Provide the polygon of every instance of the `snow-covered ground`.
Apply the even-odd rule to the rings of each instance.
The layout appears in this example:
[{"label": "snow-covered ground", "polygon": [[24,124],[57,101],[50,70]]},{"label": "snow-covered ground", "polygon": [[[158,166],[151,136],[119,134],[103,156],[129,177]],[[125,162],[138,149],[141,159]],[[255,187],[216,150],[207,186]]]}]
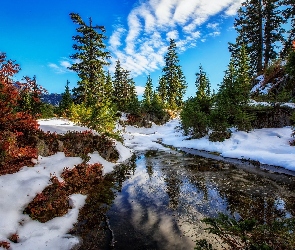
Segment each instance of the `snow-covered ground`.
[{"label": "snow-covered ground", "polygon": [[[19,235],[19,243],[11,243],[11,249],[70,249],[78,242],[78,238],[72,236],[67,234],[68,231],[77,220],[79,208],[83,206],[86,197],[79,194],[75,194],[70,197],[72,209],[69,209],[68,213],[61,217],[55,218],[45,223],[34,221],[27,215],[24,215],[22,212],[28,203],[49,184],[50,174],[55,174],[59,179],[64,167],[71,167],[83,161],[78,157],[65,157],[63,153],[58,153],[49,157],[38,157],[38,163],[33,167],[23,167],[18,173],[0,176],[0,241],[8,241],[7,238],[14,234]],[[131,157],[131,152],[128,148],[135,150],[157,149],[168,150],[157,142],[161,141],[165,144],[171,145],[177,147],[184,147],[202,150],[218,152],[223,156],[228,157],[257,160],[262,163],[276,165],[295,171],[295,147],[289,146],[289,141],[292,140],[290,127],[274,129],[257,129],[249,133],[238,131],[233,133],[231,138],[222,142],[210,142],[207,137],[196,140],[188,140],[179,129],[180,124],[178,119],[169,122],[162,126],[153,125],[151,128],[137,128],[129,126],[123,128],[119,126],[118,128],[123,131],[123,135],[125,142],[125,146],[118,142],[116,146],[120,153],[119,163]],[[72,123],[65,120],[52,119],[48,120],[39,121],[41,128],[45,131],[64,133],[69,130],[74,130],[83,131],[88,129],[76,126]],[[90,163],[98,162],[104,165],[104,173],[111,172],[115,164],[106,161],[97,153],[93,153],[91,157]]]},{"label": "snow-covered ground", "polygon": [[[27,215],[22,213],[27,204],[50,183],[51,174],[56,175],[59,179],[62,172],[65,167],[71,168],[80,163],[82,163],[82,159],[78,157],[65,157],[64,153],[60,152],[52,156],[46,157],[38,157],[37,164],[33,167],[24,167],[17,173],[0,176],[0,241],[7,241],[11,235],[16,234],[19,236],[19,243],[10,242],[10,249],[14,250],[35,249],[61,250],[70,249],[80,241],[74,236],[66,234],[77,220],[79,210],[84,204],[86,196],[79,194],[70,195],[71,208],[65,216],[55,218],[45,223],[34,221]],[[64,133],[70,130],[83,131],[90,130],[84,127],[76,126],[69,121],[56,119],[38,121],[42,130],[51,132]],[[106,161],[97,153],[92,153],[89,163],[101,163],[104,167],[104,173],[110,172],[116,164]],[[115,145],[120,154],[118,162],[122,162],[129,158],[132,154],[130,150],[122,145],[119,141]]]},{"label": "snow-covered ground", "polygon": [[126,132],[124,135],[125,145],[136,150],[143,150],[151,148],[158,149],[164,149],[164,147],[156,142],[160,140],[165,144],[177,147],[183,147],[220,153],[221,156],[242,159],[249,159],[258,161],[264,164],[279,166],[290,170],[295,171],[295,147],[290,146],[289,142],[295,139],[291,137],[292,131],[291,127],[277,128],[272,128],[256,129],[248,133],[241,131],[234,131],[230,139],[228,139],[223,142],[212,142],[208,140],[208,136],[200,139],[194,139],[188,140],[188,137],[184,136],[179,128],[180,124],[179,120],[175,119],[162,126],[153,125],[152,127],[147,129],[143,128],[137,128],[130,126],[125,127]]}]

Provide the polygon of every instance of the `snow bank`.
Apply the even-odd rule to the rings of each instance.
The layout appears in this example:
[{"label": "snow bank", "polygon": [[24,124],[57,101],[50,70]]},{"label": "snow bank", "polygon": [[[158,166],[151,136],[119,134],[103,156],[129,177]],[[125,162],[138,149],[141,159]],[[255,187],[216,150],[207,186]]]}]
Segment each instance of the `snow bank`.
[{"label": "snow bank", "polygon": [[129,126],[126,127],[126,133],[124,134],[125,144],[126,145],[136,150],[157,149],[166,149],[156,141],[161,141],[165,144],[177,147],[183,147],[220,153],[222,156],[241,159],[247,159],[256,160],[264,164],[274,165],[283,167],[287,169],[295,171],[295,147],[290,147],[289,142],[295,138],[291,137],[292,130],[291,127],[277,128],[272,128],[256,129],[248,133],[241,131],[234,131],[230,139],[228,139],[223,142],[213,142],[209,141],[208,136],[198,139],[188,140],[177,127],[180,127],[180,121],[176,119],[169,122],[162,126],[153,125],[151,128],[146,129],[140,128],[136,128]]}]

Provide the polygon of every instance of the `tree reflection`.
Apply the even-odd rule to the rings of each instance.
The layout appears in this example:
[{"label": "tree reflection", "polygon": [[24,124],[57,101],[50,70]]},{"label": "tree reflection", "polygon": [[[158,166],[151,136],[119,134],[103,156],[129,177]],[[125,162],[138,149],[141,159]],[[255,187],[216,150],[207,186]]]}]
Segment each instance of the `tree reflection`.
[{"label": "tree reflection", "polygon": [[166,191],[169,197],[169,208],[176,210],[179,204],[179,198],[182,181],[177,174],[177,172],[176,171],[172,171],[164,178],[166,185]]},{"label": "tree reflection", "polygon": [[108,220],[106,213],[113,202],[118,192],[122,191],[122,185],[124,181],[131,177],[135,170],[136,166],[135,161],[137,157],[132,157],[128,163],[117,166],[114,171],[104,176],[103,180],[99,184],[94,186],[88,193],[86,200],[86,203],[79,213],[78,221],[70,233],[78,236],[82,238],[82,245],[77,249],[111,249],[111,246],[113,238],[112,232],[109,227]]}]

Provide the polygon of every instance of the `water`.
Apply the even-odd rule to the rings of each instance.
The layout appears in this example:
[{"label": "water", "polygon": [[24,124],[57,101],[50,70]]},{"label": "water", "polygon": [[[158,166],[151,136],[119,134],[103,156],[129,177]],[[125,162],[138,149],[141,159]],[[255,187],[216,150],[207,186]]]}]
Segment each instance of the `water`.
[{"label": "water", "polygon": [[[270,173],[256,168],[249,171],[230,163],[188,154],[173,150],[165,151],[150,151],[143,153],[138,153],[132,162],[128,165],[119,167],[110,175],[106,177],[106,182],[99,188],[93,190],[87,199],[86,210],[82,211],[77,228],[74,233],[80,235],[83,239],[83,243],[80,249],[169,249],[194,249],[196,239],[206,239],[213,244],[216,248],[221,247],[221,243],[205,231],[206,225],[200,221],[206,217],[215,217],[220,213],[229,215],[237,219],[242,218],[254,218],[262,223],[266,223],[276,218],[289,218],[295,216],[295,177],[282,174]],[[102,192],[106,194],[101,197]]]}]

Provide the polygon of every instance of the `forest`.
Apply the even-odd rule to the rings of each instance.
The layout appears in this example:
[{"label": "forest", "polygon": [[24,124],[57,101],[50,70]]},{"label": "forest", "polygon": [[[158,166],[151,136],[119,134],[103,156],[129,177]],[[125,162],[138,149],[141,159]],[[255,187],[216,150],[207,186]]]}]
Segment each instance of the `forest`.
[{"label": "forest", "polygon": [[[125,114],[127,118],[124,125],[149,128],[153,124],[162,125],[173,118],[180,117],[181,132],[192,140],[207,136],[211,142],[222,142],[231,137],[233,129],[248,132],[257,128],[277,128],[292,125],[292,136],[295,137],[295,110],[291,107],[295,101],[295,5],[293,0],[246,0],[239,9],[234,25],[237,35],[235,43],[228,43],[228,49],[231,56],[222,81],[216,90],[212,89],[209,78],[201,64],[195,75],[195,94],[185,100],[187,84],[178,55],[177,42],[171,38],[164,59],[165,64],[156,85],[148,75],[142,100],[138,98],[131,72],[123,68],[118,57],[114,73],[110,73],[109,66],[110,53],[105,44],[106,39],[104,26],[94,25],[91,18],[85,22],[78,13],[70,13],[70,18],[76,26],[76,35],[72,37],[74,53],[70,56],[75,62],[68,68],[77,73],[79,80],[75,88],[70,89],[67,81],[59,103],[55,106],[42,101],[42,96],[48,92],[37,81],[37,76],[25,77],[19,82],[13,78],[20,70],[20,66],[13,60],[8,58],[4,52],[0,53],[0,175],[15,173],[24,166],[34,166],[32,159],[37,159],[40,152],[40,139],[45,140],[50,146],[51,155],[59,150],[58,140],[64,140],[64,149],[70,156],[73,150],[69,145],[69,139],[83,143],[85,151],[77,153],[85,161],[80,165],[86,164],[90,146],[80,138],[85,137],[103,145],[98,151],[106,154],[102,147],[114,146],[111,138],[122,141],[122,137],[116,129],[116,124],[120,123],[119,118]],[[61,139],[55,134],[45,133],[39,129],[38,119],[61,117],[98,132],[99,136],[93,136],[88,133],[69,133]],[[92,164],[90,173],[85,173],[85,169],[78,173],[90,179],[80,181],[82,186],[89,180],[96,182],[94,175],[101,171],[100,166]],[[252,242],[250,249],[270,249],[262,242],[259,246]],[[118,159],[118,154],[114,150],[107,155],[111,160]],[[69,170],[64,175],[73,183],[80,178],[71,180]],[[253,225],[248,221],[251,225],[238,224],[235,229]],[[215,221],[207,219],[208,224],[216,226]],[[0,241],[0,246],[8,249],[6,243]],[[53,178],[53,184],[59,185],[58,180]],[[290,142],[290,146],[295,146],[295,139]],[[221,217],[221,223],[230,219]],[[206,249],[211,249],[209,244]]]},{"label": "forest", "polygon": [[[75,87],[71,92],[67,83],[58,107],[43,103],[40,96],[47,91],[37,84],[36,77],[24,77],[23,82],[14,82],[13,77],[19,70],[20,66],[12,60],[6,58],[6,54],[2,52],[0,61],[1,91],[1,162],[2,169],[6,162],[14,158],[17,152],[23,158],[30,157],[36,153],[32,143],[28,138],[37,131],[37,119],[55,116],[62,116],[102,133],[116,137],[114,130],[115,124],[118,118],[118,112],[124,112],[129,114],[129,124],[147,125],[151,122],[164,123],[170,118],[180,114],[182,126],[185,134],[189,134],[194,138],[201,138],[209,133],[210,141],[221,141],[230,137],[229,127],[235,127],[239,130],[248,131],[258,125],[261,112],[272,113],[277,112],[281,103],[294,102],[295,94],[295,36],[294,5],[291,0],[277,1],[249,1],[244,2],[238,13],[234,26],[237,32],[236,43],[228,43],[231,56],[227,69],[217,92],[211,89],[210,82],[201,64],[195,77],[196,93],[186,101],[184,99],[187,83],[178,58],[176,42],[172,39],[165,55],[165,63],[156,88],[148,75],[143,98],[140,102],[135,92],[135,83],[131,76],[131,72],[123,69],[118,58],[113,76],[108,70],[110,54],[106,49],[104,31],[104,26],[93,25],[90,17],[88,25],[77,13],[71,13],[70,18],[77,27],[77,35],[73,36],[73,48],[75,53],[70,56],[77,61],[69,68],[77,73],[80,79]],[[267,101],[271,106],[251,105],[249,100],[260,101]],[[294,120],[294,113],[291,109],[288,114]],[[257,90],[252,90],[255,85]]]}]

